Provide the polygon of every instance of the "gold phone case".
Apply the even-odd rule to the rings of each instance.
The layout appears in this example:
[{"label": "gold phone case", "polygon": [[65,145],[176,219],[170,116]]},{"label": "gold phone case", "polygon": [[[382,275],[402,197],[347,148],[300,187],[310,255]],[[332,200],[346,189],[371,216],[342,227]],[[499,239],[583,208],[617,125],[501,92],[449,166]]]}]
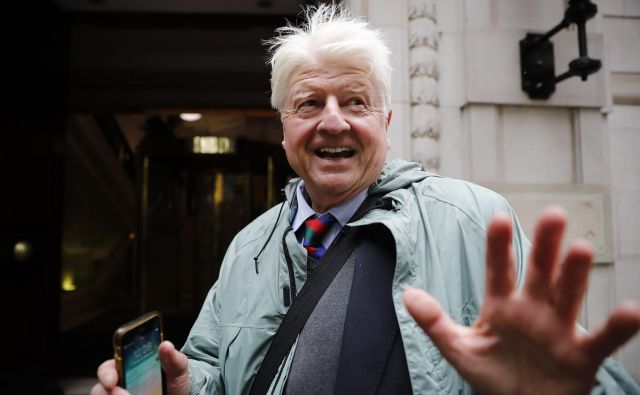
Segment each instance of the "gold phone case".
[{"label": "gold phone case", "polygon": [[157,318],[159,320],[160,336],[160,342],[163,342],[163,326],[161,314],[157,311],[151,311],[135,319],[120,326],[114,333],[113,337],[114,357],[119,380],[118,381],[118,385],[122,386],[124,377],[124,372],[122,360],[122,340],[126,334],[134,329],[144,325],[150,321]]}]

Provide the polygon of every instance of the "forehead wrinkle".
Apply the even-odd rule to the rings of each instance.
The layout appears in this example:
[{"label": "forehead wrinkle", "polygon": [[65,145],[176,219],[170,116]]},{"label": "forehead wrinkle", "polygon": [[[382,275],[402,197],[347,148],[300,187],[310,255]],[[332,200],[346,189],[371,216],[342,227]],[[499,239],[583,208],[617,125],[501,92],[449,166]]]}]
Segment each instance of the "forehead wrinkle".
[{"label": "forehead wrinkle", "polygon": [[351,93],[370,93],[370,89],[369,88],[366,84],[359,82],[355,82],[353,83],[347,84],[344,89],[346,92]]}]

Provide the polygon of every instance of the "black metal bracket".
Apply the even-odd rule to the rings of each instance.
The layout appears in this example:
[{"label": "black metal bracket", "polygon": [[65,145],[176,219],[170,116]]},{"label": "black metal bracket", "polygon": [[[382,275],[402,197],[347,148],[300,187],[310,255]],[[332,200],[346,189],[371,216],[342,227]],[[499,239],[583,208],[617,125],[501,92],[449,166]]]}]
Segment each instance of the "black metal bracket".
[{"label": "black metal bracket", "polygon": [[[563,19],[559,24],[546,33],[542,34],[528,33],[520,42],[520,59],[522,90],[526,92],[531,99],[547,99],[555,90],[556,84],[573,76],[580,76],[582,80],[586,81],[589,75],[598,71],[601,67],[601,61],[588,57],[586,33],[586,21],[597,14],[597,5],[588,0],[570,0]],[[553,44],[549,39],[561,30],[574,23],[578,26],[579,57],[569,62],[569,70],[557,76],[555,75],[554,54]]]}]

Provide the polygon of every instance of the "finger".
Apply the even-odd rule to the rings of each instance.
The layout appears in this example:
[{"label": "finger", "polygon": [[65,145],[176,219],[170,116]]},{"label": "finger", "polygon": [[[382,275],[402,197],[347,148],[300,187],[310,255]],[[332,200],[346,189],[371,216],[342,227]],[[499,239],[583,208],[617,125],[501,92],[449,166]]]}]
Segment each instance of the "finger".
[{"label": "finger", "polygon": [[129,392],[120,387],[116,387],[110,390],[105,389],[105,388],[102,384],[98,383],[93,386],[91,390],[90,395],[131,395]]},{"label": "finger", "polygon": [[526,277],[524,290],[525,294],[536,300],[550,299],[552,295],[550,294],[552,284],[556,269],[561,242],[566,222],[566,216],[563,210],[557,206],[551,206],[544,210],[538,223],[536,228],[533,245]]},{"label": "finger", "polygon": [[98,383],[91,388],[90,395],[107,395],[109,394],[102,384]]},{"label": "finger", "polygon": [[97,376],[99,381],[105,388],[108,391],[112,390],[116,386],[118,382],[118,374],[115,365],[115,361],[113,358],[102,363],[98,368],[97,372]]},{"label": "finger", "polygon": [[159,357],[163,368],[166,374],[167,382],[166,380],[168,394],[189,394],[190,382],[188,368],[188,360],[186,355],[177,350],[171,342],[167,341],[163,341],[159,347]]},{"label": "finger", "polygon": [[507,213],[499,213],[492,219],[487,232],[487,252],[486,257],[487,261],[486,280],[486,296],[502,297],[510,295],[515,288],[515,274],[513,258],[511,247],[512,230],[511,219]]},{"label": "finger", "polygon": [[599,362],[612,353],[619,347],[626,342],[640,330],[640,306],[635,302],[626,301],[622,303],[617,307],[603,326],[591,334],[585,336],[583,341],[586,352],[596,358]]},{"label": "finger", "polygon": [[186,356],[175,348],[175,346],[169,341],[163,341],[159,347],[159,357],[164,371],[169,377],[173,377],[185,374],[188,370],[188,360]]},{"label": "finger", "polygon": [[561,268],[561,272],[554,291],[554,306],[559,317],[571,326],[575,325],[575,321],[579,311],[583,297],[587,287],[593,252],[586,241],[576,241],[570,248],[564,263]]},{"label": "finger", "polygon": [[421,290],[414,288],[408,288],[403,294],[403,298],[406,308],[418,324],[432,340],[445,358],[455,365],[460,356],[456,351],[455,343],[459,336],[459,330],[458,325],[443,312],[439,304],[432,296]]}]

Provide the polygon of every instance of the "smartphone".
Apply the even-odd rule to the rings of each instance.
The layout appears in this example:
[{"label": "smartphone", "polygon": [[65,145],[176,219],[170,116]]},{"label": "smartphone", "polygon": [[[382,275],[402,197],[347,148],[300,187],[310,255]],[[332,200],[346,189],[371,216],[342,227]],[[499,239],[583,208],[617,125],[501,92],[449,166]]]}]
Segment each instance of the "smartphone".
[{"label": "smartphone", "polygon": [[164,379],[158,353],[158,348],[163,339],[162,319],[160,313],[156,311],[151,311],[123,325],[116,330],[113,337],[114,355],[120,386],[126,389],[133,395],[164,395]]}]

